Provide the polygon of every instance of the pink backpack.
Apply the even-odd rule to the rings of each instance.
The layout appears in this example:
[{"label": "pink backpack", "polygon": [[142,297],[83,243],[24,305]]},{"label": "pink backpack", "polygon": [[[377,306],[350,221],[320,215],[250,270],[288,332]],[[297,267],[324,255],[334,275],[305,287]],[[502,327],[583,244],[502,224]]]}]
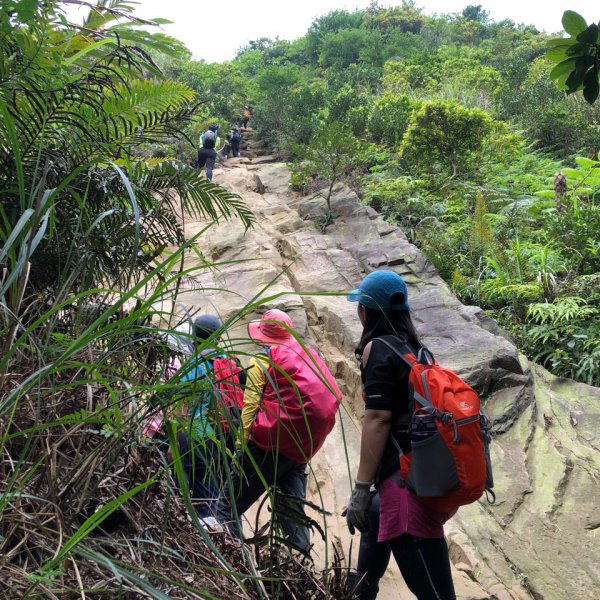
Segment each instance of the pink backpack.
[{"label": "pink backpack", "polygon": [[219,396],[221,405],[219,408],[221,412],[220,420],[224,429],[228,429],[228,417],[222,412],[225,408],[231,416],[237,416],[231,410],[233,407],[235,413],[239,413],[243,406],[245,375],[236,356],[224,356],[211,359],[213,370],[215,386]]},{"label": "pink backpack", "polygon": [[307,463],[321,447],[334,425],[337,411],[342,396],[333,376],[319,356],[311,349],[304,349],[295,339],[285,344],[273,346],[270,350],[271,363],[267,372],[268,381],[264,391],[261,406],[257,412],[251,433],[251,440],[264,451],[276,450],[288,458],[300,463]]}]

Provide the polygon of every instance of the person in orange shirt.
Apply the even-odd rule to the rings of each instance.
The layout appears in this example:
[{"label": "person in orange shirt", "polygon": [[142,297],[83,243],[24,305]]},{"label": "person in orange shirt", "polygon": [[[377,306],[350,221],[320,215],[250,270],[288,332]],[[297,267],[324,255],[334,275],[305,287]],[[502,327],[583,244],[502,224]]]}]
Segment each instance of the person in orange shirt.
[{"label": "person in orange shirt", "polygon": [[246,129],[249,121],[251,118],[252,114],[251,110],[249,106],[245,106],[244,109],[244,117],[242,121],[242,125],[244,129]]}]

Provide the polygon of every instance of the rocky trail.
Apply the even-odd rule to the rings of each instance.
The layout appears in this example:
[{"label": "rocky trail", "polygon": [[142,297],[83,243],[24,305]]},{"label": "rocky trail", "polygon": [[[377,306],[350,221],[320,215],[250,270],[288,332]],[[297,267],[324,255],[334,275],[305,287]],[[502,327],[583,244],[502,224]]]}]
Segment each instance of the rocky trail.
[{"label": "rocky trail", "polygon": [[[370,270],[385,266],[400,272],[409,285],[409,299],[420,335],[441,363],[456,370],[481,393],[496,433],[493,448],[497,501],[493,506],[483,500],[463,509],[446,526],[458,597],[462,600],[539,600],[590,599],[600,597],[600,422],[600,389],[557,378],[523,358],[499,328],[479,308],[461,305],[427,259],[403,235],[369,207],[362,206],[354,192],[339,184],[331,200],[336,220],[322,233],[315,225],[315,218],[326,213],[325,200],[317,194],[303,197],[288,190],[288,167],[265,154],[264,145],[245,132],[241,158],[230,159],[216,168],[214,181],[241,196],[257,216],[256,226],[246,233],[236,221],[212,227],[198,239],[198,250],[217,267],[201,269],[179,297],[181,303],[229,317],[260,296],[265,299],[264,306],[284,309],[292,316],[297,332],[321,351],[346,396],[336,428],[314,461],[308,497],[332,513],[327,519],[328,545],[339,542],[347,557],[352,539],[340,514],[349,494],[349,470],[354,474],[358,457],[361,405],[358,369],[352,353],[360,331],[354,305],[341,296],[319,294],[349,291]],[[381,600],[412,598],[393,563],[382,583]],[[189,219],[185,224],[187,236],[196,235],[207,223]],[[232,346],[245,335],[245,321],[230,332]],[[202,264],[203,257],[192,251],[186,257],[185,268]],[[316,542],[317,568],[325,561],[325,544]],[[353,559],[359,542],[355,537]]]}]

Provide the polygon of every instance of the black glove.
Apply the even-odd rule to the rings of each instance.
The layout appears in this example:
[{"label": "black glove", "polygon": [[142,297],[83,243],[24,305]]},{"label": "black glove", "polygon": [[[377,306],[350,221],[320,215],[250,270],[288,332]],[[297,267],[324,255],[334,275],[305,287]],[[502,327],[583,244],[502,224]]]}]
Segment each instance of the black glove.
[{"label": "black glove", "polygon": [[366,532],[370,530],[370,522],[369,511],[372,496],[370,490],[371,486],[371,482],[364,482],[356,480],[354,488],[351,495],[345,512],[348,529],[353,536],[357,528],[361,532]]},{"label": "black glove", "polygon": [[232,474],[237,477],[242,478],[243,474],[245,450],[240,442],[236,442],[234,452],[232,456],[231,467]]}]

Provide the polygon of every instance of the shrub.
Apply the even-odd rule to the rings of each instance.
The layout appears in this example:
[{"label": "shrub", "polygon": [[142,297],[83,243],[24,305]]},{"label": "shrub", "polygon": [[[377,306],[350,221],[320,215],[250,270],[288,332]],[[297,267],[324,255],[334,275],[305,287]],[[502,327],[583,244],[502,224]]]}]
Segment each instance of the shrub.
[{"label": "shrub", "polygon": [[339,122],[330,124],[321,124],[314,135],[309,145],[305,146],[296,146],[297,159],[293,165],[292,170],[296,173],[295,178],[299,181],[308,181],[308,177],[313,178],[320,178],[329,184],[322,194],[326,202],[329,214],[331,211],[331,197],[335,184],[351,171],[355,160],[358,142]]},{"label": "shrub", "polygon": [[553,212],[548,220],[548,237],[554,240],[562,248],[570,269],[582,275],[600,272],[600,209],[599,200],[584,198],[580,199],[573,195],[569,195],[563,201],[563,209],[561,213]]},{"label": "shrub", "polygon": [[598,307],[590,305],[583,297],[564,296],[551,303],[532,304],[528,309],[527,316],[532,324],[525,337],[529,352],[533,355],[535,361],[539,361],[558,375],[582,380],[591,385],[600,385],[600,323]]},{"label": "shrub", "polygon": [[478,109],[466,109],[453,102],[435,101],[426,103],[412,114],[409,125],[400,149],[401,157],[416,167],[422,172],[440,171],[454,177],[463,175],[474,167],[478,159],[477,153],[482,150],[486,139],[493,131],[493,121],[488,114]]},{"label": "shrub", "polygon": [[364,190],[364,199],[374,208],[379,211],[391,221],[400,225],[412,241],[416,240],[415,229],[424,218],[441,216],[446,210],[442,203],[432,201],[422,197],[419,191],[421,187],[421,182],[405,176],[392,179],[385,179],[367,184]]},{"label": "shrub", "polygon": [[406,131],[413,110],[418,106],[406,95],[396,94],[388,92],[376,99],[373,103],[369,117],[368,126],[369,135],[375,142],[382,142],[391,147],[395,147],[399,145]]}]

